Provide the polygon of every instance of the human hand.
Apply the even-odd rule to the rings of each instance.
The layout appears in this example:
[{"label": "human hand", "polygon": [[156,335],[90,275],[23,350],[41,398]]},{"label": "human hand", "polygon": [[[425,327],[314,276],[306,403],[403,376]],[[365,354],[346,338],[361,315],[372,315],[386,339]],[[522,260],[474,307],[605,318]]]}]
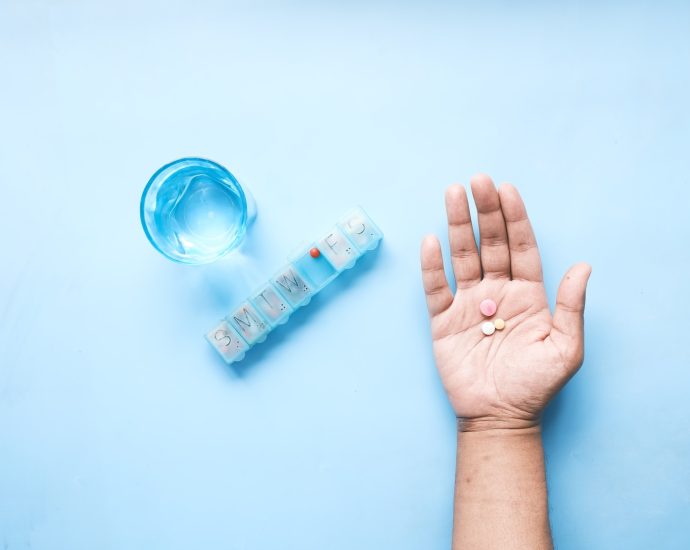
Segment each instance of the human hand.
[{"label": "human hand", "polygon": [[[461,185],[453,185],[445,192],[452,265],[457,284],[457,293],[453,296],[444,272],[440,243],[434,235],[423,239],[421,250],[422,277],[430,316],[434,355],[441,378],[462,429],[468,431],[498,428],[522,428],[538,425],[540,413],[551,398],[579,368],[583,360],[583,318],[586,286],[591,270],[588,264],[576,264],[565,274],[558,291],[553,317],[548,307],[537,244],[522,200],[516,188],[505,183],[497,190],[490,177],[480,174],[471,179],[471,189],[478,213],[480,252],[476,246],[466,192]],[[493,318],[505,319],[505,328],[487,337],[479,328],[486,319],[479,310],[480,301],[490,298],[499,306]]]}]

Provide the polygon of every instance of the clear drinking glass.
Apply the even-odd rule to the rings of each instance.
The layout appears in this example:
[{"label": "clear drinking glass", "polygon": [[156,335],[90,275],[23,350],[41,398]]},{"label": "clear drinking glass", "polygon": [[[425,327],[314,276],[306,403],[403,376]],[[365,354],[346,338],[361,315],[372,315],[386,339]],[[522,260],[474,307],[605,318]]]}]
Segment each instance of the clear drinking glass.
[{"label": "clear drinking glass", "polygon": [[202,264],[212,262],[226,255],[242,242],[249,224],[256,214],[256,206],[252,197],[226,168],[210,160],[199,158],[183,158],[161,167],[151,178],[144,189],[141,201],[140,212],[143,228],[151,244],[166,257],[177,262],[189,264]]}]

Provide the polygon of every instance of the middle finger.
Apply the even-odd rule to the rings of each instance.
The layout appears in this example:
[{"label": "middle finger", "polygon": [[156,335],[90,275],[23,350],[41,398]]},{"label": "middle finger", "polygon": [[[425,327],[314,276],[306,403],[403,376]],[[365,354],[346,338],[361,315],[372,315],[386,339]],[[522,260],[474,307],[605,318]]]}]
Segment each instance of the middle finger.
[{"label": "middle finger", "polygon": [[510,254],[507,235],[506,226],[497,190],[491,178],[483,174],[478,174],[471,179],[472,194],[477,208],[480,239],[480,256],[484,277],[491,278],[510,278]]}]

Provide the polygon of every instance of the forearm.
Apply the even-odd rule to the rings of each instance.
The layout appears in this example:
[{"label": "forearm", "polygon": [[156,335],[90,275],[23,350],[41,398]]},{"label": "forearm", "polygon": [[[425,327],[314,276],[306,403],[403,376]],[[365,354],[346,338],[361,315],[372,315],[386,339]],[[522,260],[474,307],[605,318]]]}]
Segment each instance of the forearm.
[{"label": "forearm", "polygon": [[540,550],[553,548],[548,521],[547,495],[543,449],[539,426],[520,429],[499,429],[474,432],[458,430],[458,438],[453,539],[453,550],[506,550],[517,549]]}]

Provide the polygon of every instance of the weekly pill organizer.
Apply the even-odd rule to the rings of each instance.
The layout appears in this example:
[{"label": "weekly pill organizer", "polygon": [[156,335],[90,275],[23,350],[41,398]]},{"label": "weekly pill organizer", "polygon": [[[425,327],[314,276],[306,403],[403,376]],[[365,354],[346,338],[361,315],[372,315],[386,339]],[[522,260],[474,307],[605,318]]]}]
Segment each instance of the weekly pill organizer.
[{"label": "weekly pill organizer", "polygon": [[310,244],[302,249],[271,277],[206,334],[206,338],[227,364],[242,360],[247,351],[257,344],[264,341],[274,328],[287,322],[290,316],[297,308],[307,305],[313,296],[325,287],[345,270],[353,267],[359,258],[379,245],[384,235],[362,208],[356,207],[348,212],[333,226]]}]

